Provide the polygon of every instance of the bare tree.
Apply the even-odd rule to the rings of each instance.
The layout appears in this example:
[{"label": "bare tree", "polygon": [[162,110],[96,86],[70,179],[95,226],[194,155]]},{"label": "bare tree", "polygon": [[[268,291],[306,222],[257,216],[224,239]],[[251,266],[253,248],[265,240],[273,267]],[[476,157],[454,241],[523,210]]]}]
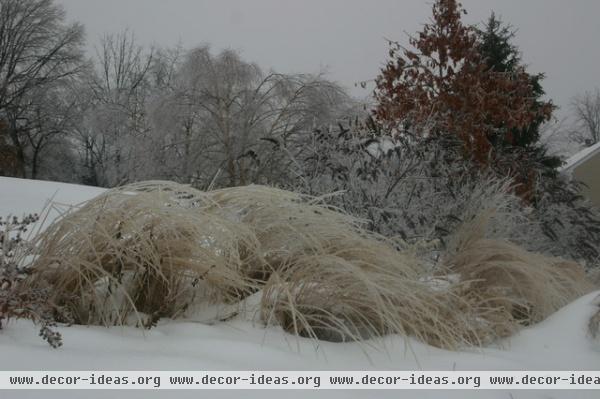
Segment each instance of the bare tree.
[{"label": "bare tree", "polygon": [[[56,165],[56,160],[48,156],[49,153],[56,152],[57,147],[65,147],[60,151],[63,157],[70,151],[69,136],[73,131],[73,125],[77,116],[77,98],[72,94],[73,90],[69,81],[65,80],[48,85],[33,92],[27,107],[27,112],[25,116],[27,129],[22,132],[27,144],[27,154],[29,161],[29,176],[33,179],[39,178],[43,167],[49,165]],[[61,174],[54,171],[49,175],[56,179],[62,179],[74,171],[65,171]]]},{"label": "bare tree", "polygon": [[264,73],[257,65],[243,61],[236,52],[226,50],[214,56],[206,46],[194,49],[187,53],[178,67],[169,89],[163,91],[168,95],[159,98],[154,106],[155,126],[167,152],[166,158],[173,160],[171,172],[174,179],[201,185],[214,182],[219,185],[232,186],[264,181],[273,173],[277,173],[281,168],[273,158],[263,156],[271,146],[291,140],[302,133],[306,133],[316,125],[330,121],[341,105],[348,103],[348,97],[338,86],[319,77],[304,75],[286,75],[273,72]]},{"label": "bare tree", "polygon": [[114,186],[131,180],[138,166],[137,143],[143,140],[150,129],[147,123],[146,110],[146,101],[149,96],[149,87],[148,78],[153,56],[153,50],[146,51],[142,46],[138,45],[133,34],[125,31],[115,35],[107,35],[103,38],[97,51],[95,70],[90,73],[86,83],[88,93],[82,96],[82,101],[86,106],[85,116],[78,129],[80,146],[83,150],[84,163],[88,170],[88,183],[104,186]]},{"label": "bare tree", "polygon": [[29,144],[24,133],[31,127],[27,125],[28,100],[34,91],[79,72],[82,65],[83,28],[80,24],[65,24],[65,13],[62,7],[49,0],[0,0],[0,117],[5,120],[7,133],[17,158],[18,170],[14,170],[13,174],[25,177],[26,148]]},{"label": "bare tree", "polygon": [[581,145],[572,138],[573,130],[573,125],[570,119],[566,117],[559,119],[553,119],[541,125],[539,129],[540,135],[540,144],[544,146],[547,150],[549,155],[561,157],[566,158],[581,149]]},{"label": "bare tree", "polygon": [[600,89],[596,88],[594,91],[585,93],[577,96],[573,99],[572,104],[577,124],[576,128],[572,134],[573,139],[579,143],[588,146],[600,142]]}]

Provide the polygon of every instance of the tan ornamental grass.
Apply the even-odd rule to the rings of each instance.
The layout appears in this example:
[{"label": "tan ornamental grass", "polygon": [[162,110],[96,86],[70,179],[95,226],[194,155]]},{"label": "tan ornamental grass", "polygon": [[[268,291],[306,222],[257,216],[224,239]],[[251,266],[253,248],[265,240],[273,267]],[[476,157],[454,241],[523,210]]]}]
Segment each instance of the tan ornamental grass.
[{"label": "tan ornamental grass", "polygon": [[37,252],[28,281],[29,287],[46,287],[52,294],[51,301],[58,308],[67,310],[77,324],[111,325],[191,316],[199,304],[221,304],[242,310],[246,298],[259,296],[258,311],[264,324],[280,326],[288,332],[303,336],[334,341],[364,340],[390,334],[413,336],[437,347],[455,348],[467,345],[480,345],[509,334],[520,325],[538,321],[588,289],[577,265],[564,266],[557,260],[529,253],[511,244],[474,239],[471,235],[460,232],[442,270],[435,275],[414,256],[398,251],[393,242],[363,229],[361,221],[326,205],[320,199],[262,186],[249,186],[204,192],[172,182],[142,182],[110,190],[62,217],[37,237]]},{"label": "tan ornamental grass", "polygon": [[489,218],[493,216],[493,209],[482,213],[471,222],[465,224],[455,233],[446,256],[445,263],[449,272],[458,274],[464,283],[460,288],[463,292],[457,294],[466,299],[478,303],[481,313],[487,313],[485,319],[495,331],[498,336],[508,336],[521,326],[533,324],[543,320],[562,307],[594,289],[583,268],[577,263],[526,251],[515,244],[505,241],[485,238],[485,231]]}]

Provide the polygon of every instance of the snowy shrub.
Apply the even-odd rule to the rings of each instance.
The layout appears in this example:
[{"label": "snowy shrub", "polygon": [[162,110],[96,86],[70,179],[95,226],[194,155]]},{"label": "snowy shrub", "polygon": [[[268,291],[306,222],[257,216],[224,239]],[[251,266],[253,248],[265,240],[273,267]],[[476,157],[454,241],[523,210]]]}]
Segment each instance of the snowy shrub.
[{"label": "snowy shrub", "polygon": [[378,130],[375,124],[360,125],[355,123],[348,128],[343,127],[315,130],[305,142],[288,148],[274,147],[273,151],[287,154],[292,159],[287,177],[273,183],[284,188],[319,196],[326,195],[329,203],[366,220],[370,229],[391,238],[397,238],[407,243],[426,242],[442,242],[463,223],[471,220],[488,209],[495,210],[485,232],[487,238],[507,239],[532,251],[594,263],[600,252],[600,219],[594,211],[581,201],[575,186],[550,173],[539,179],[537,200],[529,204],[515,194],[514,182],[510,178],[500,177],[491,169],[484,170],[464,159],[460,143],[449,138],[432,138],[416,140],[407,137],[395,140]]},{"label": "snowy shrub", "polygon": [[31,255],[31,244],[23,236],[31,225],[38,220],[38,214],[25,216],[22,220],[15,217],[4,219],[0,218],[0,330],[4,323],[12,318],[18,319],[20,318],[29,319],[40,326],[39,335],[53,347],[56,348],[62,345],[61,335],[52,328],[56,326],[53,307],[48,302],[49,294],[46,289],[29,289],[25,280],[30,272],[26,265],[27,258]]},{"label": "snowy shrub", "polygon": [[537,186],[538,199],[534,209],[534,218],[538,221],[545,236],[549,237],[549,246],[543,249],[549,253],[585,262],[588,267],[597,267],[600,259],[600,212],[594,207],[588,204],[581,195],[581,183],[574,181],[570,181],[562,177],[541,179]]},{"label": "snowy shrub", "polygon": [[[510,193],[510,180],[497,178],[492,174],[479,172],[463,162],[457,162],[456,151],[460,150],[457,142],[433,140],[423,142],[421,146],[416,146],[404,141],[398,141],[367,129],[355,128],[345,129],[340,126],[338,132],[332,129],[316,130],[312,135],[311,142],[300,151],[286,150],[295,159],[286,179],[276,183],[286,188],[314,195],[338,194],[327,196],[328,202],[366,220],[370,229],[389,237],[397,237],[406,242],[429,241],[446,237],[463,221],[473,217],[486,208],[495,208],[498,212],[505,211],[511,222],[516,223],[522,215],[511,212],[520,201]],[[505,231],[506,226],[496,226]]]}]

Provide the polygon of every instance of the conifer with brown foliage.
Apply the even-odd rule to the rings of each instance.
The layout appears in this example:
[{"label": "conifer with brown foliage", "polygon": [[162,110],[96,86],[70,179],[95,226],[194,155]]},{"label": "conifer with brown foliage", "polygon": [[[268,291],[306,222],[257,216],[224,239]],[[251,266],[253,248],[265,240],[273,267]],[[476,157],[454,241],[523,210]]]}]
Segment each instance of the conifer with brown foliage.
[{"label": "conifer with brown foliage", "polygon": [[461,15],[466,13],[457,0],[438,0],[433,4],[433,17],[416,36],[410,37],[409,42],[413,49],[404,48],[397,42],[390,43],[390,59],[376,81],[375,94],[378,104],[374,112],[376,118],[386,126],[400,132],[407,128],[421,136],[453,135],[461,139],[466,157],[475,159],[479,164],[489,166],[494,160],[494,143],[499,142],[516,145],[515,129],[523,129],[539,119],[549,119],[554,106],[548,102],[537,108],[530,77],[523,66],[517,66],[510,71],[499,71],[489,67],[486,59],[480,52],[478,31],[473,27],[465,25],[461,20]]}]

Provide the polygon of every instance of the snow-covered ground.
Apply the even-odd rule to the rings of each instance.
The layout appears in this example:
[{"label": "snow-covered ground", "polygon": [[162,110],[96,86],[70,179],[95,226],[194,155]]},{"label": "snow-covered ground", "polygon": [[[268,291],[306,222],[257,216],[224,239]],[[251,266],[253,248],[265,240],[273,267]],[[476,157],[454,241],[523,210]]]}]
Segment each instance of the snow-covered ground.
[{"label": "snow-covered ground", "polygon": [[49,220],[57,216],[57,212],[64,211],[70,206],[75,205],[92,198],[106,190],[94,187],[35,180],[28,180],[4,177],[0,177],[0,216],[6,216],[10,215],[20,217],[27,213],[42,213],[43,210],[49,210]]},{"label": "snow-covered ground", "polygon": [[[208,325],[187,321],[161,321],[157,327],[148,331],[127,327],[108,328],[75,326],[60,328],[65,346],[53,350],[37,336],[37,330],[27,321],[11,322],[0,334],[0,370],[600,370],[600,340],[593,341],[586,333],[587,324],[600,294],[596,292],[579,299],[540,324],[526,329],[493,347],[452,352],[430,347],[415,340],[393,335],[381,341],[362,344],[318,342],[294,337],[277,328],[265,328],[247,321],[235,320],[215,325]],[[222,398],[226,397],[295,398],[313,397],[332,398],[496,398],[512,399],[573,398],[600,398],[600,391],[552,391],[548,390],[480,391],[363,391],[356,390],[316,391],[86,391],[0,391],[0,398],[26,398],[43,396],[47,398],[194,397]],[[39,212],[50,197],[62,204],[75,204],[101,193],[101,189],[65,184],[6,178],[0,177],[0,215]]]}]

